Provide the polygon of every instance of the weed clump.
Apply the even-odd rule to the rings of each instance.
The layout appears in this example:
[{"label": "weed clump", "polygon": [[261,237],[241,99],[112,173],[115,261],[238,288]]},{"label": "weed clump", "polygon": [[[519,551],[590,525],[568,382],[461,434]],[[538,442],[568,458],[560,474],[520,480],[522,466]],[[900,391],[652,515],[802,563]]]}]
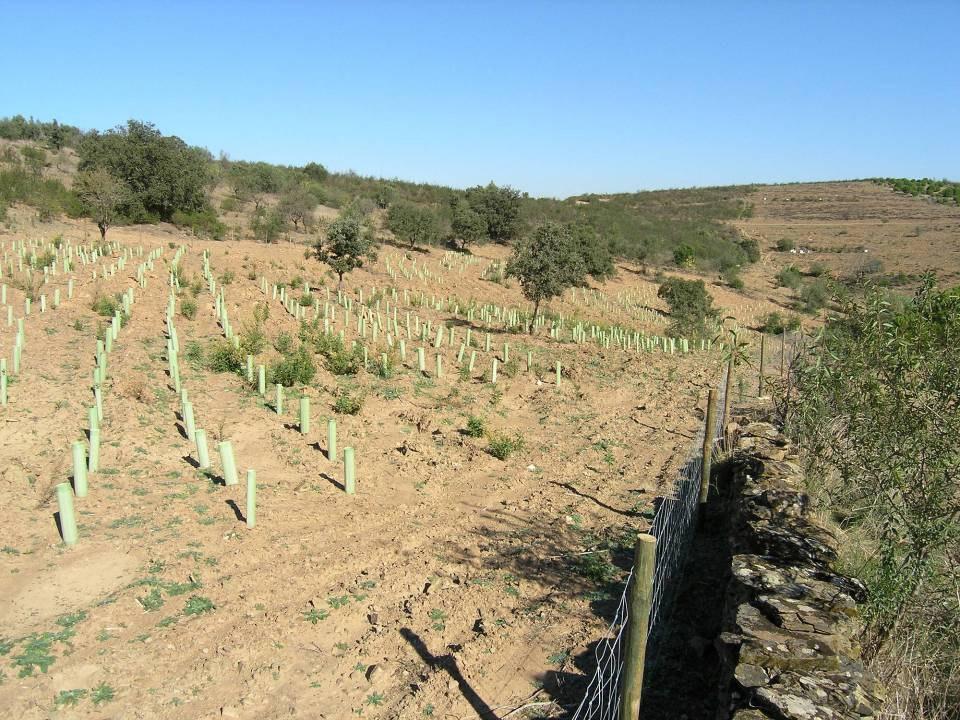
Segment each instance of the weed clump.
[{"label": "weed clump", "polygon": [[505,434],[495,434],[490,437],[487,453],[500,460],[506,460],[515,452],[523,449],[526,444],[519,433],[512,437]]}]

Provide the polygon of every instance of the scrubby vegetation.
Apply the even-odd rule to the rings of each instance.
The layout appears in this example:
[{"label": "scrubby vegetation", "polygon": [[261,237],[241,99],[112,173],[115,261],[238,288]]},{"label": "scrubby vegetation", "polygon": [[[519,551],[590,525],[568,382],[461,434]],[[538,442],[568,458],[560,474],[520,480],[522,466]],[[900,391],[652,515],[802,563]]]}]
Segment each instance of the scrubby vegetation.
[{"label": "scrubby vegetation", "polygon": [[960,555],[960,442],[960,360],[956,352],[943,352],[960,342],[960,288],[939,291],[928,276],[911,302],[871,287],[863,300],[849,302],[800,357],[792,375],[795,386],[782,399],[783,416],[810,463],[811,490],[845,531],[844,558],[848,570],[868,584],[866,652],[904,694],[900,700],[908,718],[948,717],[960,704],[960,596],[957,591],[957,560]]},{"label": "scrubby vegetation", "polygon": [[702,337],[711,333],[713,324],[718,314],[712,303],[712,299],[703,281],[699,280],[695,281],[672,277],[665,280],[658,289],[658,296],[666,300],[670,308],[671,330],[675,335],[689,337]]},{"label": "scrubby vegetation", "polygon": [[928,178],[920,179],[894,178],[882,178],[874,182],[889,186],[900,192],[906,193],[915,196],[923,196],[932,198],[939,202],[960,204],[960,183],[949,181],[945,179],[939,180],[933,180]]}]

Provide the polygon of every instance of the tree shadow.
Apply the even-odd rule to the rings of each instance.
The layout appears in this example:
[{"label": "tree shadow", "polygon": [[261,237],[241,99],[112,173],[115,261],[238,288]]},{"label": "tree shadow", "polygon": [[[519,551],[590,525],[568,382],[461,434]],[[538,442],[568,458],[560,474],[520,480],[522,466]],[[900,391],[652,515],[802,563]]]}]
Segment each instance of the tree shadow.
[{"label": "tree shadow", "polygon": [[621,510],[613,507],[603,502],[597,498],[581,491],[569,483],[550,480],[550,483],[556,486],[564,488],[569,491],[578,496],[588,500],[607,510],[626,517],[641,517],[642,513],[632,510]]},{"label": "tree shadow", "polygon": [[432,669],[440,669],[444,671],[456,682],[463,697],[470,705],[481,720],[498,720],[499,716],[492,709],[477,693],[462,674],[453,653],[440,656],[433,655],[419,636],[409,628],[401,628],[400,634],[414,649],[422,660]]},{"label": "tree shadow", "polygon": [[200,465],[198,460],[189,455],[185,455],[181,457],[185,462],[195,469],[200,469]]}]

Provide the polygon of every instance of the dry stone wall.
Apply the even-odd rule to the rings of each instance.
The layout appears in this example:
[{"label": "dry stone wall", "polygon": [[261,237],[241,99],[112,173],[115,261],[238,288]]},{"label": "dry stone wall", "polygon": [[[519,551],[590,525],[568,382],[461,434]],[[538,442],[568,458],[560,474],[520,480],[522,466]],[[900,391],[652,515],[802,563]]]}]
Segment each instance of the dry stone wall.
[{"label": "dry stone wall", "polygon": [[776,427],[765,423],[751,423],[740,429],[731,480],[739,495],[732,504],[739,516],[732,524],[732,558],[723,629],[717,643],[730,685],[722,689],[718,715],[736,720],[802,720],[855,719],[875,716],[882,704],[882,689],[862,663],[857,638],[862,627],[858,607],[867,597],[862,583],[833,571],[838,545],[835,535],[811,516],[807,495],[802,490],[802,474],[790,445]]}]

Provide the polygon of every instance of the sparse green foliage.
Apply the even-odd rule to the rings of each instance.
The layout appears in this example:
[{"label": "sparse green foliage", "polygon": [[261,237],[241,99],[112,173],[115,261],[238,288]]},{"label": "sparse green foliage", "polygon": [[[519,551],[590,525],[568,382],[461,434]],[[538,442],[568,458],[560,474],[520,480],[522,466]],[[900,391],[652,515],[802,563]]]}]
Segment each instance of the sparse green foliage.
[{"label": "sparse green foliage", "polygon": [[489,443],[487,450],[493,457],[502,460],[506,460],[515,452],[522,450],[526,444],[519,433],[512,436],[504,434],[498,433],[490,436]]},{"label": "sparse green foliage", "polygon": [[236,348],[228,340],[221,340],[211,343],[205,354],[207,369],[213,372],[224,373],[233,373],[240,374],[244,372],[245,366],[245,359],[240,350]]},{"label": "sparse green foliage", "polygon": [[486,431],[486,425],[484,420],[479,417],[471,415],[467,421],[465,432],[468,436],[476,438],[483,437]]},{"label": "sparse green foliage", "polygon": [[355,415],[359,413],[362,408],[363,402],[363,396],[360,394],[351,394],[343,390],[337,397],[333,406],[333,410],[339,414]]},{"label": "sparse green foliage", "polygon": [[932,277],[926,277],[910,303],[871,287],[862,301],[849,301],[799,357],[794,370],[795,391],[780,399],[788,427],[811,464],[810,490],[843,526],[848,563],[870,589],[865,615],[870,625],[865,645],[868,657],[882,650],[887,642],[910,651],[898,661],[916,665],[913,677],[922,678],[916,702],[926,705],[931,717],[947,717],[932,710],[957,707],[960,689],[955,669],[960,661],[960,600],[956,593],[956,559],[960,554],[960,494],[956,491],[960,470],[960,355],[945,348],[956,348],[960,339],[960,287],[946,292],[935,288]]},{"label": "sparse green foliage", "polygon": [[92,690],[90,697],[95,706],[111,701],[115,698],[115,692],[113,688],[105,682],[101,682]]},{"label": "sparse green foliage", "polygon": [[192,319],[195,317],[197,310],[197,303],[193,300],[189,298],[183,298],[180,302],[180,312],[182,316],[188,319]]},{"label": "sparse green foliage", "polygon": [[198,615],[213,611],[215,607],[212,601],[207,598],[201,596],[193,595],[186,602],[184,610],[184,615]]},{"label": "sparse green foliage", "polygon": [[[536,318],[541,302],[560,295],[569,288],[581,284],[584,280],[587,270],[573,234],[570,227],[554,223],[547,223],[537,228],[533,234],[515,247],[507,266],[507,274],[519,280],[525,297],[534,303],[531,318]],[[532,333],[534,325],[532,321],[530,327]]]},{"label": "sparse green foliage", "polygon": [[779,271],[776,275],[776,280],[779,286],[786,287],[790,289],[795,289],[799,288],[802,281],[802,276],[799,270],[792,265]]},{"label": "sparse green foliage", "polygon": [[125,185],[114,177],[106,168],[98,167],[78,174],[74,186],[75,191],[83,202],[86,212],[97,225],[101,235],[101,239],[105,239],[107,231],[117,220],[120,215],[121,209],[128,198],[129,192]]}]

